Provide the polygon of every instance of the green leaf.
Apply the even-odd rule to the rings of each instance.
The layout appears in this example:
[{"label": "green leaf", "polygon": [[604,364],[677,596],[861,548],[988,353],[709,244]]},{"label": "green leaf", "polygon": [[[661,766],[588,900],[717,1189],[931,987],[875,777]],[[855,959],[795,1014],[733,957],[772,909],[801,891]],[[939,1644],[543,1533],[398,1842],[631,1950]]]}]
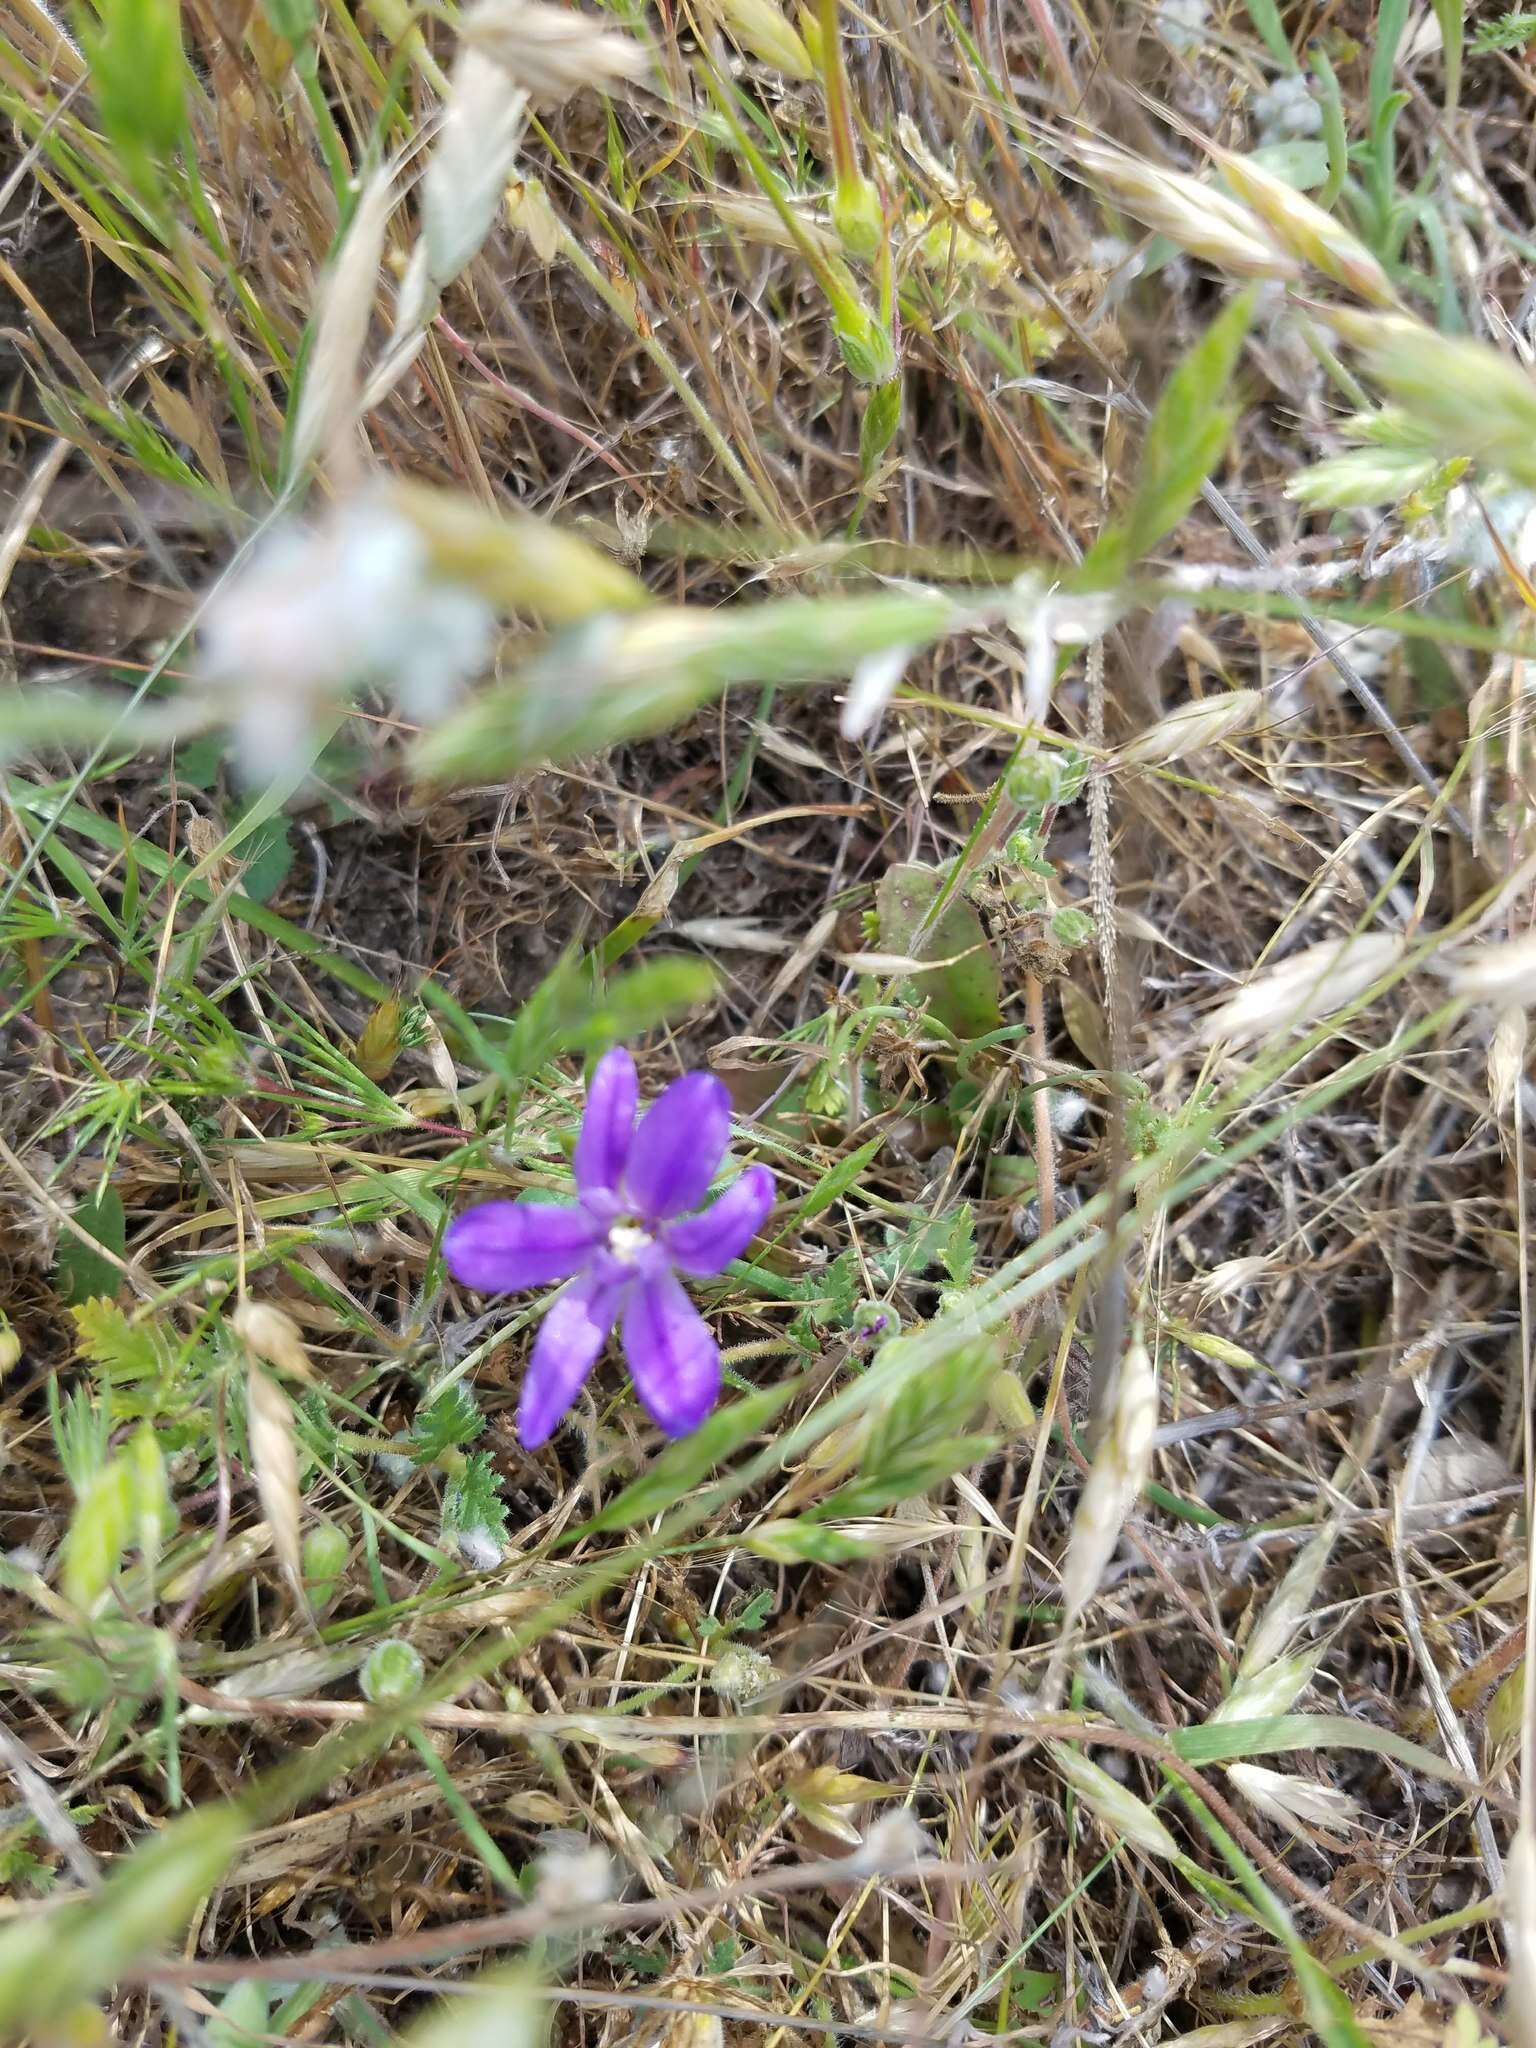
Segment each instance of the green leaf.
[{"label": "green leaf", "polygon": [[244,892],[249,899],[260,904],[267,904],[286,880],[294,865],[296,853],[288,820],[278,817],[266,821],[256,830],[243,850],[243,857],[247,864],[242,875]]},{"label": "green leaf", "polygon": [[790,1228],[797,1228],[829,1208],[855,1185],[866,1167],[871,1163],[885,1142],[884,1134],[877,1134],[823,1174],[809,1192],[797,1210]]},{"label": "green leaf", "polygon": [[147,195],[158,191],[157,162],[171,155],[181,142],[186,126],[185,102],[188,74],[181,38],[179,0],[98,0],[99,23],[81,21],[81,37],[88,59],[91,89],[100,119],[128,177]]},{"label": "green leaf", "polygon": [[415,748],[416,771],[430,781],[484,784],[532,763],[591,754],[622,740],[663,731],[738,683],[825,685],[852,672],[866,656],[899,646],[926,647],[949,631],[957,615],[954,600],[943,591],[908,588],[852,597],[771,599],[748,606],[654,608],[639,617],[606,618],[563,633],[525,667],[422,735]]},{"label": "green leaf", "polygon": [[843,1564],[867,1558],[878,1547],[867,1538],[853,1535],[841,1529],[805,1520],[784,1519],[761,1524],[741,1539],[745,1548],[754,1554],[779,1564],[813,1563],[821,1565]]},{"label": "green leaf", "polygon": [[1237,417],[1237,408],[1228,399],[1229,388],[1253,314],[1255,295],[1250,287],[1228,305],[1171,373],[1147,426],[1138,481],[1124,520],[1106,529],[1087,556],[1079,575],[1083,588],[1113,587],[1183,519],[1223,452]]},{"label": "green leaf", "polygon": [[169,1357],[164,1340],[152,1322],[134,1320],[113,1300],[97,1295],[71,1308],[79,1354],[100,1369],[107,1386],[132,1386],[159,1377],[168,1369]]},{"label": "green leaf", "polygon": [[399,2039],[399,2048],[543,2048],[548,2039],[550,2006],[521,1964],[485,1973],[454,1989],[473,1992],[471,1996],[455,1995],[439,2001]]},{"label": "green leaf", "polygon": [[1522,48],[1536,39],[1536,13],[1512,12],[1491,21],[1483,22],[1478,26],[1470,46],[1471,54],[1480,55]]},{"label": "green leaf", "polygon": [[867,400],[860,427],[860,481],[869,482],[894,439],[900,424],[902,401],[901,378],[895,377],[875,387]]},{"label": "green leaf", "polygon": [[204,2030],[208,2048],[261,2048],[261,2039],[266,2033],[270,2010],[269,1998],[265,1986],[257,1980],[247,1979],[232,1986],[219,2003],[219,2015],[208,2020]]},{"label": "green leaf", "polygon": [[974,1217],[971,1205],[967,1202],[958,1206],[950,1217],[944,1237],[939,1247],[939,1255],[951,1284],[960,1287],[968,1286],[973,1275],[976,1252]]},{"label": "green leaf", "polygon": [[888,869],[878,884],[877,903],[881,952],[919,959],[935,958],[944,964],[914,973],[908,979],[915,1003],[925,1003],[935,1017],[961,1040],[975,1039],[1002,1027],[1000,970],[975,908],[952,885],[948,871],[915,863],[900,863]]},{"label": "green leaf", "polygon": [[[98,1296],[115,1297],[121,1280],[118,1268],[71,1232],[62,1232],[58,1241],[54,1276],[60,1293],[68,1305],[80,1304]],[[122,1198],[110,1184],[75,1207],[74,1219],[96,1245],[122,1259],[125,1248],[125,1217]]]},{"label": "green leaf", "polygon": [[113,1457],[88,1478],[76,1504],[62,1545],[61,1584],[66,1597],[84,1613],[92,1609],[115,1577],[130,1546],[136,1545],[151,1568],[159,1552],[169,1498],[163,1464],[153,1430],[141,1423]]},{"label": "green leaf", "polygon": [[131,1473],[121,1456],[112,1458],[88,1483],[71,1516],[62,1547],[61,1584],[66,1597],[78,1610],[89,1611],[109,1586],[120,1567],[133,1532],[135,1518]]},{"label": "green leaf", "polygon": [[1325,183],[1329,169],[1329,152],[1326,142],[1313,139],[1295,139],[1261,146],[1251,152],[1252,160],[1301,192],[1313,192]]},{"label": "green leaf", "polygon": [[1295,72],[1298,67],[1276,0],[1245,0],[1249,17],[1271,55],[1287,72]]},{"label": "green leaf", "polygon": [[1173,1733],[1172,1745],[1182,1759],[1197,1766],[1291,1750],[1356,1749],[1386,1756],[1423,1775],[1465,1788],[1466,1782],[1461,1773],[1436,1754],[1394,1732],[1346,1716],[1291,1714],[1256,1720],[1213,1721]]},{"label": "green leaf", "polygon": [[492,1468],[488,1452],[475,1452],[466,1457],[462,1469],[451,1477],[443,1493],[442,1522],[445,1535],[455,1536],[461,1533],[482,1533],[499,1542],[506,1537],[507,1511],[501,1496],[501,1482]]},{"label": "green leaf", "polygon": [[569,1033],[564,1044],[572,1051],[592,1051],[642,1036],[661,1025],[681,1019],[710,1001],[717,994],[718,980],[708,962],[685,956],[670,956],[648,961],[626,972],[594,996],[584,994],[581,1019]]},{"label": "green leaf", "polygon": [[175,1819],[148,1842],[116,1862],[107,1883],[94,1897],[7,1925],[0,1933],[0,2039],[35,2038],[54,2018],[98,1994],[175,1938],[232,1861],[246,1827],[243,1812],[234,1804],[211,1804]]},{"label": "green leaf", "polygon": [[656,1459],[650,1469],[624,1489],[571,1537],[628,1528],[649,1520],[695,1489],[718,1463],[770,1424],[802,1383],[797,1379],[776,1387],[759,1390],[717,1411],[688,1436],[674,1443]]},{"label": "green leaf", "polygon": [[457,1381],[442,1389],[416,1415],[409,1436],[409,1455],[419,1464],[429,1464],[449,1450],[479,1438],[486,1425],[473,1391],[464,1381]]}]

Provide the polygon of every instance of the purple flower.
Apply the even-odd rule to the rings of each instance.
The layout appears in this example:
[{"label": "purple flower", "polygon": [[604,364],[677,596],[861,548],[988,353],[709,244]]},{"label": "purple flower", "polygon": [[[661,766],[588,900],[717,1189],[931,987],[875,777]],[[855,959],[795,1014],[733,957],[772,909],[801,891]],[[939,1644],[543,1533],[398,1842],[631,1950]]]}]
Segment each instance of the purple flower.
[{"label": "purple flower", "polygon": [[655,1422],[671,1437],[686,1435],[706,1417],[719,1393],[721,1367],[718,1347],[677,1276],[712,1277],[744,1250],[773,1205],[774,1176],[763,1166],[750,1166],[708,1207],[699,1209],[729,1143],[729,1098],[723,1083],[705,1072],[689,1072],[670,1084],[635,1125],[639,1081],[629,1052],[615,1047],[595,1068],[573,1161],[578,1200],[571,1206],[497,1200],[477,1205],[456,1219],[444,1235],[444,1256],[455,1279],[482,1292],[511,1292],[571,1279],[551,1303],[535,1341],[519,1404],[518,1435],[529,1450],[543,1445],[567,1410],[617,1321],[637,1392]]}]

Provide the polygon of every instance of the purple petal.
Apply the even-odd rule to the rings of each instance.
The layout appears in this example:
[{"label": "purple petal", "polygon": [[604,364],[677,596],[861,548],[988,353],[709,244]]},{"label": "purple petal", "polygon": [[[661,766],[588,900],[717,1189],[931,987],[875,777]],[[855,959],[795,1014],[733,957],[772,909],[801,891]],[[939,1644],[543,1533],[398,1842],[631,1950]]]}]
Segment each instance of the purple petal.
[{"label": "purple petal", "polygon": [[773,1174],[765,1167],[758,1165],[747,1167],[729,1189],[699,1214],[667,1224],[660,1235],[677,1267],[695,1277],[708,1277],[719,1273],[746,1248],[772,1207],[775,1191]]},{"label": "purple petal", "polygon": [[577,1186],[583,1195],[598,1192],[615,1193],[628,1161],[638,1096],[638,1083],[634,1062],[625,1048],[615,1046],[598,1063],[591,1078],[581,1130],[574,1151],[573,1168]]},{"label": "purple petal", "polygon": [[532,1202],[491,1201],[471,1207],[453,1221],[445,1233],[442,1252],[454,1279],[481,1292],[495,1293],[517,1291],[568,1278],[583,1265],[601,1241],[601,1228],[581,1207]]},{"label": "purple petal", "polygon": [[715,1403],[721,1382],[720,1354],[713,1337],[676,1277],[669,1273],[641,1283],[629,1297],[622,1324],[623,1341],[635,1387],[652,1418],[671,1438],[685,1435],[703,1420]]},{"label": "purple petal", "polygon": [[703,1199],[723,1157],[729,1138],[730,1097],[722,1081],[710,1074],[698,1071],[685,1074],[667,1086],[643,1117],[636,1132],[626,1176],[626,1188],[641,1218],[658,1221],[695,1209]]},{"label": "purple petal", "polygon": [[533,1451],[546,1442],[571,1404],[603,1347],[621,1304],[623,1290],[602,1284],[592,1276],[585,1276],[555,1298],[538,1331],[523,1384],[518,1413],[518,1435],[525,1448]]}]

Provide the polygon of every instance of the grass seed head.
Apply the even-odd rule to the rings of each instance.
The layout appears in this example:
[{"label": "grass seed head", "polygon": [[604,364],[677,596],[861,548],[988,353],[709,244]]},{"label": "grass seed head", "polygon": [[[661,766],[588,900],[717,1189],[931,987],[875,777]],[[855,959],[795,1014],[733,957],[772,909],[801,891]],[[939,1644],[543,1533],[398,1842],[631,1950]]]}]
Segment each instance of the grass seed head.
[{"label": "grass seed head", "polygon": [[557,107],[587,86],[601,91],[643,76],[649,59],[639,40],[613,31],[592,15],[537,0],[481,0],[464,14],[459,34],[464,45],[494,62],[511,82],[534,102],[544,107]]},{"label": "grass seed head", "polygon": [[1449,984],[1453,993],[1472,1000],[1525,1010],[1536,1003],[1536,931],[1507,942],[1460,950],[1449,959]]},{"label": "grass seed head", "polygon": [[1120,1540],[1125,1519],[1138,1496],[1150,1466],[1159,1402],[1156,1372],[1144,1343],[1133,1341],[1121,1362],[1108,1421],[1077,1505],[1061,1576],[1062,1632],[1065,1637],[1092,1598]]},{"label": "grass seed head", "polygon": [[773,0],[713,0],[712,9],[739,47],[760,62],[794,80],[808,81],[815,76],[815,67],[803,38]]},{"label": "grass seed head", "polygon": [[1119,752],[1118,765],[1145,767],[1163,765],[1223,741],[1254,724],[1264,704],[1261,691],[1242,689],[1186,703],[1137,735]]},{"label": "grass seed head", "polygon": [[1283,250],[1377,307],[1395,306],[1397,297],[1380,263],[1358,239],[1292,185],[1251,158],[1214,148],[1211,153],[1240,199],[1259,217]]},{"label": "grass seed head", "polygon": [[1213,1014],[1205,1029],[1206,1040],[1239,1047],[1285,1032],[1300,1030],[1317,1018],[1350,1005],[1393,968],[1402,955],[1405,941],[1397,934],[1362,934],[1338,941],[1325,941],[1304,949],[1270,969],[1260,972]]},{"label": "grass seed head", "polygon": [[1134,1792],[1070,1745],[1052,1741],[1046,1746],[1063,1778],[1088,1807],[1111,1840],[1124,1841],[1154,1857],[1173,1861],[1179,1854],[1177,1842],[1150,1806]]},{"label": "grass seed head", "polygon": [[1518,482],[1536,482],[1536,379],[1522,366],[1486,342],[1462,336],[1447,335],[1403,314],[1335,310],[1327,316],[1337,331],[1362,357],[1366,367],[1430,445],[1445,457],[1477,457]]},{"label": "grass seed head", "polygon": [[1153,165],[1120,150],[1077,138],[1072,148],[1088,179],[1106,196],[1147,227],[1234,276],[1293,280],[1301,275],[1300,266],[1276,246],[1260,221],[1250,212],[1210,186],[1186,174]]},{"label": "grass seed head", "polygon": [[247,1417],[250,1455],[261,1507],[271,1532],[274,1549],[296,1590],[302,1585],[299,1477],[296,1435],[291,1404],[274,1379],[252,1358],[246,1376]]},{"label": "grass seed head", "polygon": [[1496,1017],[1488,1055],[1487,1080],[1490,1108],[1497,1119],[1507,1119],[1515,1115],[1518,1092],[1526,1070],[1529,1040],[1527,1015],[1524,1007],[1515,1004],[1502,1007]]},{"label": "grass seed head", "polygon": [[1359,1825],[1360,1803],[1341,1790],[1307,1779],[1242,1762],[1233,1762],[1226,1766],[1228,1778],[1254,1808],[1276,1824],[1287,1829],[1308,1825],[1335,1832],[1353,1829]]},{"label": "grass seed head", "polygon": [[241,1340],[255,1357],[287,1376],[303,1382],[314,1381],[315,1373],[297,1325],[286,1312],[270,1303],[248,1299],[237,1306],[230,1318],[231,1325]]}]

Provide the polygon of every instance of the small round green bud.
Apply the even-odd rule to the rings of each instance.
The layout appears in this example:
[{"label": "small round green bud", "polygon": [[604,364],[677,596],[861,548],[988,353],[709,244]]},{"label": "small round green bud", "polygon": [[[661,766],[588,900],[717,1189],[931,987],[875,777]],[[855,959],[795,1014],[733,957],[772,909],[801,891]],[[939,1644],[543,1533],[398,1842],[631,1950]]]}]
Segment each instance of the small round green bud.
[{"label": "small round green bud", "polygon": [[1027,810],[1042,811],[1056,801],[1061,779],[1054,756],[1037,751],[1022,756],[1008,767],[1004,776],[1004,792],[1013,803]]},{"label": "small round green bud", "polygon": [[346,1532],[334,1522],[323,1520],[315,1523],[305,1535],[302,1548],[302,1573],[304,1582],[317,1606],[323,1607],[333,1597],[346,1566],[350,1545]]},{"label": "small round green bud", "polygon": [[861,1344],[885,1343],[900,1334],[901,1318],[888,1302],[866,1299],[860,1301],[851,1312],[850,1326],[855,1342]]},{"label": "small round green bud", "polygon": [[1097,928],[1091,914],[1070,905],[1057,911],[1051,921],[1051,936],[1060,944],[1069,948],[1079,947],[1092,938]]},{"label": "small round green bud", "polygon": [[363,1667],[360,1681],[362,1693],[370,1703],[388,1706],[404,1704],[419,1692],[424,1678],[424,1667],[420,1655],[412,1645],[402,1639],[392,1639],[376,1646],[370,1653]]}]

